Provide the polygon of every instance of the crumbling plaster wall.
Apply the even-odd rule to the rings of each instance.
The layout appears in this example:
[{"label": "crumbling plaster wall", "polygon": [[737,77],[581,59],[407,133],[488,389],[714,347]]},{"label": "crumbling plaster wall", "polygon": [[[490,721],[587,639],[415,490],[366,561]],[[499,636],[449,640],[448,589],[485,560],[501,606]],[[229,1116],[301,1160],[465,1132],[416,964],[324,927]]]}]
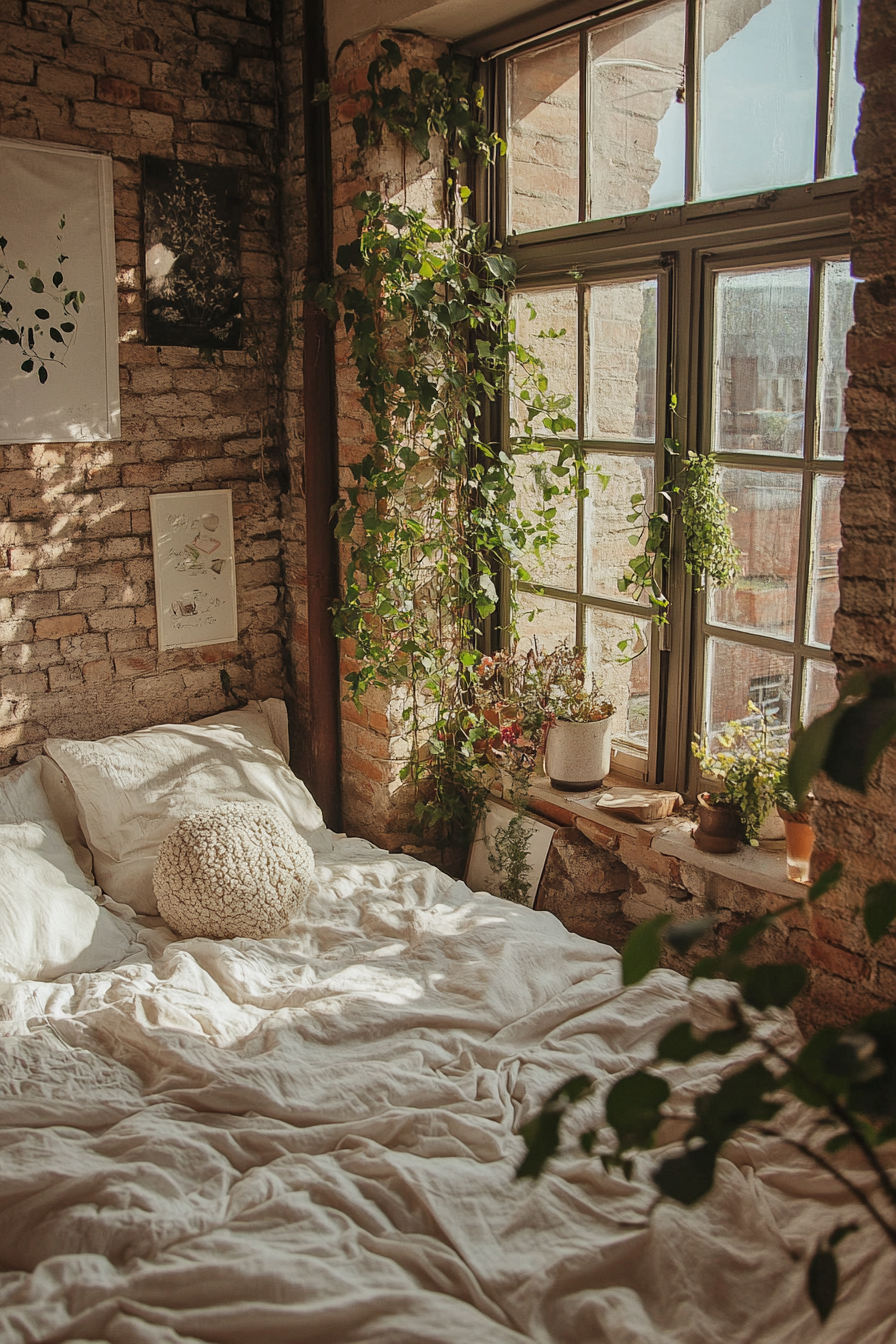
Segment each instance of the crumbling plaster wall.
[{"label": "crumbling plaster wall", "polygon": [[[283,482],[279,422],[280,375],[277,356],[283,333],[277,176],[278,124],[275,30],[267,0],[0,0],[0,135],[79,146],[113,156],[120,321],[121,440],[107,443],[27,444],[0,447],[0,767],[28,758],[49,734],[92,737],[166,720],[183,721],[225,708],[221,671],[246,696],[284,693],[280,499]],[[246,348],[204,361],[196,349],[146,346],[142,327],[141,160],[143,154],[240,169],[242,187],[241,244]],[[161,653],[157,649],[148,499],[151,493],[215,487],[233,489],[240,638],[232,644]],[[28,207],[4,198],[0,183],[0,212]]]}]

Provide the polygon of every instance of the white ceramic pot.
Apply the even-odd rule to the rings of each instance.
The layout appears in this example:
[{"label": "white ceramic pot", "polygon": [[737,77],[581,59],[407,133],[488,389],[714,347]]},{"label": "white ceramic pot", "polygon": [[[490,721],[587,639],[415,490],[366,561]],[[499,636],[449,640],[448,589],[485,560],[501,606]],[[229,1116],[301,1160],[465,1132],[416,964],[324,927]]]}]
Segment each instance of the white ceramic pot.
[{"label": "white ceramic pot", "polygon": [[609,772],[611,755],[612,717],[594,722],[576,722],[559,720],[548,729],[545,751],[545,771],[554,787],[561,790],[582,791],[596,787]]}]

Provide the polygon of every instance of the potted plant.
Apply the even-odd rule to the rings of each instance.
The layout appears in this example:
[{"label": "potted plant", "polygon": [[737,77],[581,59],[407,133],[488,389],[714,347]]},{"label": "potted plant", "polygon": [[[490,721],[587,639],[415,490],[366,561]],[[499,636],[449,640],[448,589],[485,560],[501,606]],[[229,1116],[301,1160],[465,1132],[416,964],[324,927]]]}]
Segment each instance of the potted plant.
[{"label": "potted plant", "polygon": [[[697,846],[709,852],[729,852],[736,849],[742,839],[754,847],[758,844],[764,825],[786,792],[787,748],[781,744],[781,730],[772,711],[762,711],[751,701],[747,704],[748,718],[728,722],[725,733],[719,735],[716,751],[710,750],[707,737],[692,743],[692,750],[704,773],[718,778],[722,786],[719,791],[699,794],[700,819],[694,837]],[[731,842],[723,845],[715,841],[720,838]]]},{"label": "potted plant", "polygon": [[[563,642],[550,652],[542,652],[534,640],[533,647],[524,657],[516,653],[501,654],[480,664],[480,703],[490,712],[499,714],[495,725],[500,729],[515,724],[523,741],[535,741],[541,733],[544,742],[545,770],[555,788],[578,791],[598,786],[610,769],[611,717],[615,711],[592,674],[590,683],[585,669],[585,651]],[[498,709],[495,698],[496,691],[502,698]]]}]

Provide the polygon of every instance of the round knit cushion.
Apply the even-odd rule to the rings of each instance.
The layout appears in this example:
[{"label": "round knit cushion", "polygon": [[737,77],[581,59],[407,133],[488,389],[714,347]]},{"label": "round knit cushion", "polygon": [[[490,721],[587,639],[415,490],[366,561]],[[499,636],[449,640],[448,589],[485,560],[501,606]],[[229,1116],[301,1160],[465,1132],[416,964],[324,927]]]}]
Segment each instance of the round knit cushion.
[{"label": "round knit cushion", "polygon": [[173,930],[185,936],[217,938],[262,937],[282,929],[297,912],[306,899],[314,867],[313,851],[282,812],[272,804],[232,802],[187,815],[162,843],[153,872],[153,886],[160,913]]}]

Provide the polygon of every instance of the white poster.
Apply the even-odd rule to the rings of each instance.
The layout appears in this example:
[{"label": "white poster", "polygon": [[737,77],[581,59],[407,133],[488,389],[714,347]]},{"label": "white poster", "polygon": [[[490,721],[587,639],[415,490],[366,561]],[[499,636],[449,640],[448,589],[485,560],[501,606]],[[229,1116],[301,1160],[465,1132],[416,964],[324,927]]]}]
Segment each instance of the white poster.
[{"label": "white poster", "polygon": [[238,634],[233,540],[232,495],[230,489],[152,495],[150,501],[153,542],[159,649],[187,648],[235,641]]},{"label": "white poster", "polygon": [[116,288],[112,161],[108,156],[33,141],[0,140],[0,443],[17,443],[109,440],[120,437],[117,292]]}]

